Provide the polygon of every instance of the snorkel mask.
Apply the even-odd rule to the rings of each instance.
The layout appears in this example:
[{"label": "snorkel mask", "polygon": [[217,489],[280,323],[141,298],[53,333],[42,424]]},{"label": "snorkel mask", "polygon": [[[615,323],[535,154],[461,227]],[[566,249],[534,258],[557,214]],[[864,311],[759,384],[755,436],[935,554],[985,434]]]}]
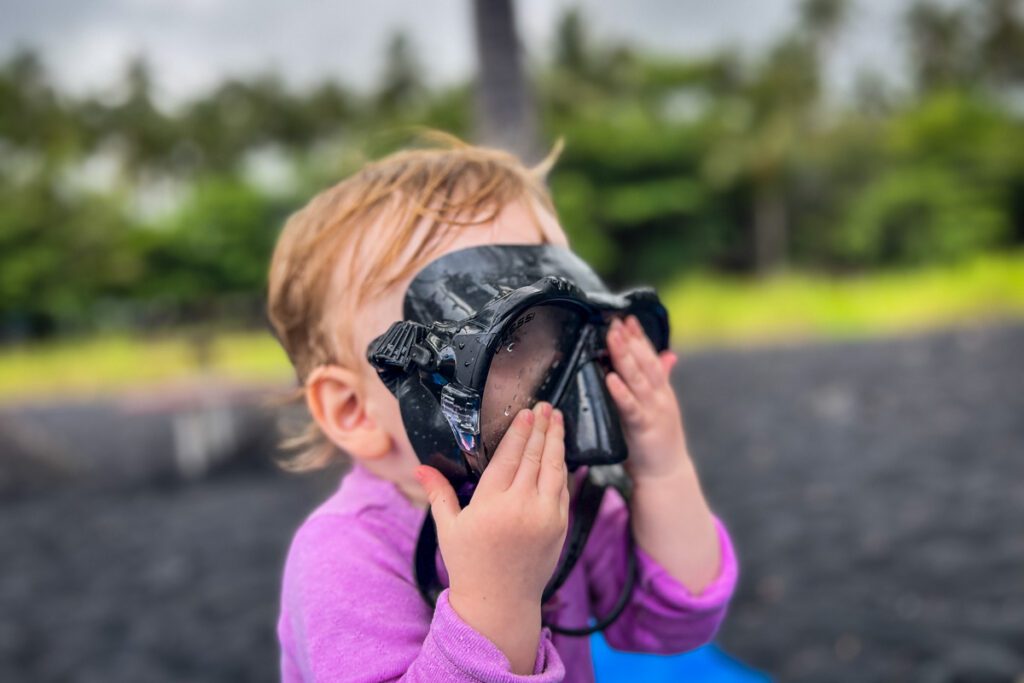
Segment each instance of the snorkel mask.
[{"label": "snorkel mask", "polygon": [[404,317],[368,346],[368,359],[397,399],[409,439],[421,462],[436,467],[458,488],[476,483],[518,411],[545,400],[565,414],[566,461],[571,471],[582,465],[608,465],[625,461],[627,452],[617,410],[604,381],[611,366],[604,338],[612,318],[635,314],[657,350],[666,349],[669,335],[667,313],[652,289],[640,288],[614,295],[582,260],[566,248],[553,245],[490,245],[467,248],[446,254],[426,266],[410,283],[404,299]]},{"label": "snorkel mask", "polygon": [[[614,295],[588,265],[568,249],[553,245],[486,245],[457,250],[432,261],[415,276],[404,295],[403,318],[370,343],[366,355],[389,390],[397,397],[407,434],[420,461],[438,469],[451,481],[463,506],[467,504],[478,481],[518,411],[546,400],[562,411],[565,423],[565,458],[570,471],[587,466],[574,500],[565,553],[542,598],[546,602],[567,578],[583,549],[607,488],[616,488],[628,503],[631,484],[621,464],[628,456],[618,412],[604,382],[611,365],[605,340],[609,323],[615,318],[635,314],[657,351],[667,349],[669,338],[668,314],[652,288],[639,288]],[[434,605],[441,590],[435,563],[437,540],[433,518],[427,513],[417,544],[415,559],[416,582],[427,604]],[[627,604],[637,572],[630,535],[627,580],[613,609],[590,625],[573,628],[547,624],[554,632],[581,637],[602,629],[614,621]]]}]

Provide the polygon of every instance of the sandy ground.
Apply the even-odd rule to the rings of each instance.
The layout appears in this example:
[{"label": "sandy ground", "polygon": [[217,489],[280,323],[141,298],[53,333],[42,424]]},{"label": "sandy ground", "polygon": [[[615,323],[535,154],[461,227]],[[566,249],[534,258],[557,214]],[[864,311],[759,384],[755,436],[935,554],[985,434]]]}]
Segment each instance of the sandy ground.
[{"label": "sandy ground", "polygon": [[[683,360],[676,374],[694,454],[713,504],[732,531],[741,559],[742,583],[718,642],[734,655],[787,681],[1020,681],[1024,671],[1024,325],[1006,325],[882,341],[696,354]],[[278,679],[275,622],[279,574],[288,539],[301,518],[336,485],[338,472],[298,480],[264,467],[234,467],[186,484],[159,470],[136,466],[128,477],[91,478],[88,485],[63,484],[23,491],[0,488],[0,667],[2,681],[270,681]],[[57,424],[8,409],[0,412],[0,455],[12,424],[59,431]]]}]

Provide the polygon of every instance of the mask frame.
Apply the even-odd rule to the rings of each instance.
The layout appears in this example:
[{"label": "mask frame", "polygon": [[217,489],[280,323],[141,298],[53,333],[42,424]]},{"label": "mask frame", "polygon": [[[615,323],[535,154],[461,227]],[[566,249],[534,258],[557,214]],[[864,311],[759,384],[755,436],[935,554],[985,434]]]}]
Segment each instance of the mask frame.
[{"label": "mask frame", "polygon": [[[572,470],[582,464],[612,464],[626,459],[625,444],[602,425],[618,422],[618,414],[593,414],[616,410],[610,401],[586,403],[586,394],[603,390],[604,373],[611,369],[604,337],[612,318],[635,314],[658,351],[669,346],[668,314],[652,288],[637,288],[621,294],[585,291],[564,276],[546,275],[529,285],[506,290],[488,301],[475,314],[458,321],[443,321],[426,324],[410,320],[397,321],[368,345],[367,357],[387,387],[398,397],[408,436],[421,461],[436,467],[455,484],[477,481],[493,454],[485,446],[481,425],[482,401],[494,356],[507,340],[510,326],[518,324],[536,308],[544,306],[566,307],[580,322],[580,331],[547,394],[532,400],[548,400],[565,413],[567,435],[585,430],[588,438],[604,445],[604,462],[582,458],[573,450],[574,442],[568,438],[566,459]],[[573,380],[586,385],[576,392],[569,392]],[[578,396],[570,405],[561,405],[570,393]],[[590,371],[581,377],[581,370],[590,364]],[[594,363],[604,371],[597,373]]]}]

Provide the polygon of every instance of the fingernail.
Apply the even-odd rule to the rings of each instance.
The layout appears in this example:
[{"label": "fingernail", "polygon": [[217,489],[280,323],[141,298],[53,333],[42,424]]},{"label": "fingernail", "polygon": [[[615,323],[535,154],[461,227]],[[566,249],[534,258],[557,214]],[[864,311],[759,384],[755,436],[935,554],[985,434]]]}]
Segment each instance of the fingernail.
[{"label": "fingernail", "polygon": [[551,403],[543,402],[541,410],[544,417],[550,417],[552,413],[552,407]]},{"label": "fingernail", "polygon": [[524,409],[521,411],[522,419],[526,425],[531,425],[534,420],[534,412],[528,409]]},{"label": "fingernail", "polygon": [[554,422],[560,425],[563,424],[563,415],[561,410],[554,410],[553,414],[553,418]]}]

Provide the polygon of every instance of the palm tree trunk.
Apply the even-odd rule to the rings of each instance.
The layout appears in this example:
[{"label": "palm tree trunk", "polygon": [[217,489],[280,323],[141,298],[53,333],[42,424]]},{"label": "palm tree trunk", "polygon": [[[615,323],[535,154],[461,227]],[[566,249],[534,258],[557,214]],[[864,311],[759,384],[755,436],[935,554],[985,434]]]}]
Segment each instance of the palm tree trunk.
[{"label": "palm tree trunk", "polygon": [[525,79],[521,62],[521,47],[515,24],[513,0],[473,0],[476,45],[479,67],[476,98],[477,106],[476,136],[480,143],[512,151],[527,163],[540,159],[534,103]]},{"label": "palm tree trunk", "polygon": [[759,274],[765,274],[775,270],[785,264],[788,242],[787,209],[784,194],[779,183],[774,180],[761,180],[757,185],[754,210],[754,246],[755,266]]}]

